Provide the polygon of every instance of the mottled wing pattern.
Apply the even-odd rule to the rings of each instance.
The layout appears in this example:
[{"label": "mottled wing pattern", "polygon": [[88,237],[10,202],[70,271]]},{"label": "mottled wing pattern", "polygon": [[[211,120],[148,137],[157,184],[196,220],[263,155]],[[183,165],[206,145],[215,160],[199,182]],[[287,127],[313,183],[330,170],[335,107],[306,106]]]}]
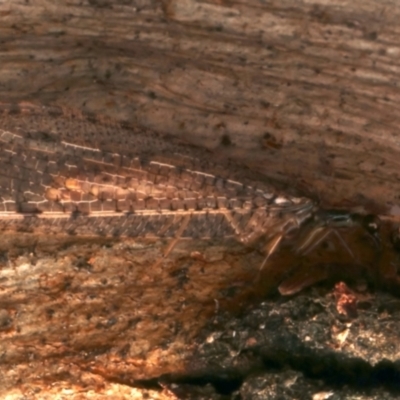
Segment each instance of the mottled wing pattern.
[{"label": "mottled wing pattern", "polygon": [[300,223],[311,213],[312,202],[305,198],[281,195],[277,189],[261,179],[253,179],[255,174],[230,162],[214,162],[211,152],[181,144],[145,129],[119,124],[97,117],[87,116],[57,107],[41,107],[26,103],[11,105],[0,103],[0,229],[25,229],[45,232],[126,236],[175,236],[185,220],[190,217],[180,237],[224,237],[236,235],[244,242],[251,242],[266,234],[272,236],[287,228],[288,220]]}]

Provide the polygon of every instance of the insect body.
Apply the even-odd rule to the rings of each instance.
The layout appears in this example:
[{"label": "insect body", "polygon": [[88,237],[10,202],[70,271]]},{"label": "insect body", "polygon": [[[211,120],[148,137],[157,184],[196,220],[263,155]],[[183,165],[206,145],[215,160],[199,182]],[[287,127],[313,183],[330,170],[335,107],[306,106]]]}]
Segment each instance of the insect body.
[{"label": "insect body", "polygon": [[355,259],[355,257],[352,251],[342,237],[339,232],[340,229],[353,229],[356,227],[365,229],[365,233],[369,234],[376,247],[379,248],[379,225],[378,218],[371,215],[364,215],[352,213],[340,210],[330,210],[326,211],[322,210],[318,210],[314,215],[312,221],[307,228],[300,243],[297,246],[296,253],[299,254],[305,255],[309,253],[316,247],[331,235],[335,235],[349,254]]},{"label": "insect body", "polygon": [[34,232],[44,230],[60,233],[124,236],[142,236],[196,238],[213,238],[235,236],[246,245],[254,243],[262,237],[284,236],[301,225],[310,216],[314,205],[310,199],[281,193],[276,187],[257,178],[255,173],[228,162],[215,163],[209,153],[160,138],[154,132],[139,132],[116,125],[89,121],[53,108],[41,114],[29,105],[21,105],[18,113],[4,105],[0,122],[0,229],[28,229]]},{"label": "insect body", "polygon": [[[306,259],[317,263],[334,264],[336,259],[347,259],[347,263],[362,264],[369,261],[358,251],[364,247],[373,259],[383,251],[377,223],[370,217],[338,211],[322,211],[311,199],[291,194],[267,182],[255,173],[228,161],[216,162],[206,151],[161,138],[155,133],[111,123],[91,120],[58,108],[40,109],[27,103],[14,108],[0,103],[0,202],[0,230],[28,231],[39,234],[107,235],[112,236],[147,236],[170,238],[171,242],[164,253],[166,257],[179,239],[216,238],[235,237],[246,246],[261,245],[265,256],[259,268],[259,277],[278,264],[276,258],[284,255],[288,270],[299,260]],[[281,293],[290,294],[320,279],[311,277],[309,272],[308,278],[301,284],[290,285],[284,282],[280,287]],[[323,243],[328,244],[325,258],[318,256]]]},{"label": "insect body", "polygon": [[[286,295],[293,294],[308,286],[331,276],[351,278],[356,279],[361,276],[369,277],[377,283],[377,274],[370,274],[379,266],[382,270],[388,262],[388,257],[393,260],[398,257],[392,246],[387,244],[387,232],[391,229],[387,224],[383,227],[378,217],[369,214],[365,215],[338,210],[324,210],[316,209],[313,214],[299,230],[294,238],[287,241],[285,249],[293,254],[295,264],[302,264],[291,276],[280,284],[279,291]],[[393,270],[389,267],[391,277],[393,277]]]}]

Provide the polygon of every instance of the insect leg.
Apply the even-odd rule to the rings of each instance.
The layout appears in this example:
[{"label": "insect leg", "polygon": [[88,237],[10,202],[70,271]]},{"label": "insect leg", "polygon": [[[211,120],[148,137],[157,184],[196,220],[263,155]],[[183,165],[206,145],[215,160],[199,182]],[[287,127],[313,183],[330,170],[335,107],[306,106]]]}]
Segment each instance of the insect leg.
[{"label": "insect leg", "polygon": [[[313,228],[305,238],[305,239],[302,244],[298,245],[296,251],[297,255],[298,254],[300,253],[305,254],[310,251],[310,247],[312,249],[329,235],[329,231],[326,231],[326,227],[322,226],[320,226],[316,228]],[[326,232],[320,238],[316,238],[317,235],[324,231],[325,230]]]},{"label": "insect leg", "polygon": [[[349,247],[346,242],[337,230],[321,226],[313,229],[307,236],[302,244],[297,247],[296,252],[297,254],[306,255],[312,251],[320,244],[332,234],[336,236],[343,246],[345,248],[352,258],[356,260],[356,258],[354,254]],[[322,236],[317,237],[320,233]]]},{"label": "insect leg", "polygon": [[[191,216],[191,214],[187,214],[184,218],[178,230],[175,235],[175,237],[170,243],[163,253],[163,254],[153,265],[153,267],[158,267],[161,263],[170,253],[176,245],[180,239],[190,220]],[[170,226],[171,226],[173,222],[169,225]]]},{"label": "insect leg", "polygon": [[239,226],[232,216],[230,211],[227,211],[223,213],[223,214],[226,219],[230,224],[236,235],[240,236],[242,234],[241,230]]},{"label": "insect leg", "polygon": [[357,261],[357,257],[354,254],[350,248],[347,244],[346,242],[337,230],[332,230],[332,233],[336,235],[336,236],[339,240],[350,255],[353,259]]},{"label": "insect leg", "polygon": [[267,244],[265,248],[267,254],[259,269],[259,273],[263,270],[270,257],[277,249],[282,240],[285,236],[293,230],[299,228],[299,221],[295,218],[289,218],[283,223],[278,225],[278,227],[274,226],[279,233],[272,238]]},{"label": "insect leg", "polygon": [[281,241],[284,236],[284,233],[278,235],[271,240],[266,247],[267,253],[267,255],[261,265],[259,269],[260,273],[262,271],[266,264],[269,258],[278,247]]},{"label": "insect leg", "polygon": [[188,215],[186,215],[182,222],[182,223],[177,232],[174,239],[171,242],[167,248],[164,252],[163,258],[167,257],[173,249],[179,240],[187,226],[190,220],[191,216],[189,213]]}]

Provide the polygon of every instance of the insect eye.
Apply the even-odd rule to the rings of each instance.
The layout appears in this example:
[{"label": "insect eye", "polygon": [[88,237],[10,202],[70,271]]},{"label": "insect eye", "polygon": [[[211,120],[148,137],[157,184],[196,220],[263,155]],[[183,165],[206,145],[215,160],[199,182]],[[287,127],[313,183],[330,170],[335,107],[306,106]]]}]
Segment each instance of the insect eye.
[{"label": "insect eye", "polygon": [[365,229],[371,234],[374,234],[379,230],[380,226],[380,219],[375,215],[369,214],[364,217],[363,220],[362,224]]}]

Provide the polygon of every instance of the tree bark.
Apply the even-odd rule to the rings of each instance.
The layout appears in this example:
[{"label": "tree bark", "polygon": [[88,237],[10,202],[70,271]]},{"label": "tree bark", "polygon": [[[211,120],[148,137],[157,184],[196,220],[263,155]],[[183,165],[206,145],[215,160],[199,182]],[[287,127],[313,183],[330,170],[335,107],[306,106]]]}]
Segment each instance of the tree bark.
[{"label": "tree bark", "polygon": [[[102,114],[117,120],[137,124],[211,150],[215,158],[228,157],[315,199],[324,207],[337,207],[392,216],[399,215],[399,103],[400,4],[389,0],[376,1],[344,0],[323,1],[137,0],[8,0],[0,2],[0,101],[7,102],[27,101],[64,106]],[[185,374],[192,353],[190,345],[207,322],[223,307],[232,311],[232,303],[244,303],[251,290],[249,265],[259,265],[263,256],[236,243],[185,243],[163,269],[145,269],[161,256],[161,242],[99,240],[56,238],[51,244],[30,236],[4,238],[3,276],[10,280],[2,286],[0,328],[3,335],[3,394],[17,390],[39,398],[66,390],[104,393],[113,389],[116,396],[143,396],[133,391],[142,383],[154,398],[175,398],[170,386],[159,389],[164,374]]]},{"label": "tree bark", "polygon": [[79,1],[57,2],[41,0],[33,2],[7,1],[1,5],[2,66],[1,83],[3,100],[30,99],[88,109],[151,127],[158,131],[176,135],[239,160],[269,175],[280,177],[291,185],[297,185],[330,204],[366,207],[376,204],[380,211],[396,212],[398,200],[397,126],[398,22],[399,7],[392,1],[351,2],[347,1],[325,2],[201,1]]}]

